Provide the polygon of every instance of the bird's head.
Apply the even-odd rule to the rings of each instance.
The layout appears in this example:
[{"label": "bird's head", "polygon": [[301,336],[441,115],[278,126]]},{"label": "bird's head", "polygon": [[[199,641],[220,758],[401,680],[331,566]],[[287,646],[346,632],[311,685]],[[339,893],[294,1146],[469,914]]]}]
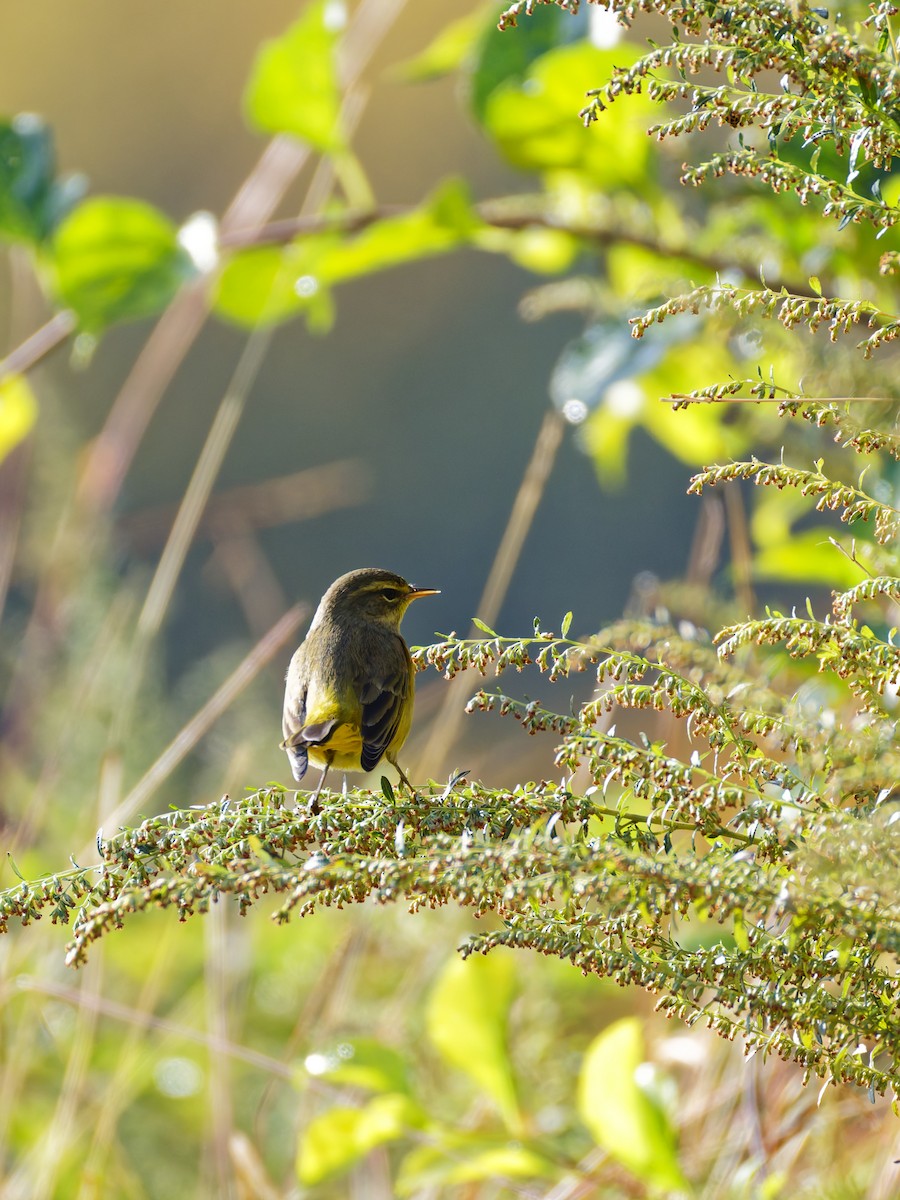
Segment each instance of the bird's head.
[{"label": "bird's head", "polygon": [[383,624],[393,629],[398,629],[404,613],[413,600],[423,596],[439,594],[439,590],[414,586],[395,573],[378,568],[364,568],[349,572],[335,581],[322,598],[312,626],[327,618],[336,621],[352,619]]}]

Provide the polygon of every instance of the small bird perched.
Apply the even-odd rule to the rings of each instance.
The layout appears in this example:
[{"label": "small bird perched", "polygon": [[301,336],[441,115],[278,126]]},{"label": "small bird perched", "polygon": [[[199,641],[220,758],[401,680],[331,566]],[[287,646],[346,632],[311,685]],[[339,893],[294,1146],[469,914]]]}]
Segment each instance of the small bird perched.
[{"label": "small bird perched", "polygon": [[287,674],[283,716],[284,748],[288,754],[294,779],[302,782],[310,761],[323,771],[310,804],[315,807],[330,766],[345,771],[371,771],[384,756],[397,769],[404,784],[412,789],[396,758],[410,730],[414,698],[414,666],[398,627],[410,602],[422,596],[439,594],[437,589],[414,587],[397,574],[376,567],[351,571],[336,580],[322,597],[306,637],[293,656]]}]

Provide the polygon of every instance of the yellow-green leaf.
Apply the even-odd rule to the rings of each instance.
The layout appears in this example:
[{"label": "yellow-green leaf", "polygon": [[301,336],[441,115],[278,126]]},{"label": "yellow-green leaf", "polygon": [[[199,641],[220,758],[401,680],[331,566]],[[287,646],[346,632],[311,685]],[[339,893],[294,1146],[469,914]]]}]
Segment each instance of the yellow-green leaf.
[{"label": "yellow-green leaf", "polygon": [[523,1130],[507,1043],[507,1020],[515,989],[515,967],[509,956],[495,952],[488,956],[471,956],[465,960],[454,957],[442,971],[429,997],[426,1013],[426,1026],[429,1038],[448,1064],[464,1071],[492,1098],[509,1129],[519,1135]]},{"label": "yellow-green leaf", "polygon": [[735,944],[739,950],[745,953],[750,950],[750,941],[748,932],[741,912],[736,912],[733,921],[733,935]]},{"label": "yellow-green leaf", "polygon": [[465,1161],[456,1163],[447,1173],[446,1183],[456,1184],[478,1180],[552,1177],[556,1172],[554,1165],[524,1146],[506,1145],[484,1150]]},{"label": "yellow-green leaf", "polygon": [[587,129],[577,116],[586,92],[608,80],[615,65],[625,66],[637,57],[637,48],[621,45],[612,50],[601,50],[584,41],[558,48],[540,56],[529,67],[523,80],[509,80],[493,90],[484,104],[484,126],[507,159],[518,168],[547,172],[566,170],[583,171],[606,186],[640,186],[645,192],[653,180],[648,170],[651,148],[645,131],[653,119],[659,119],[659,108],[647,96],[633,95],[620,98],[613,118],[599,121]]},{"label": "yellow-green leaf", "polygon": [[328,252],[341,242],[338,234],[322,234],[303,238],[284,248],[258,247],[235,254],[227,263],[220,274],[214,299],[215,312],[242,326],[271,325],[304,313],[317,332],[327,330],[332,316],[331,294],[322,278],[321,267]]},{"label": "yellow-green leaf", "polygon": [[754,545],[754,572],[758,578],[783,580],[793,582],[820,582],[832,587],[850,588],[860,581],[860,568],[835,548],[829,540],[830,530],[824,526],[808,529],[797,529],[797,523],[807,517],[813,507],[813,501],[797,492],[765,490],[756,496],[751,522],[751,529]]},{"label": "yellow-green leaf", "polygon": [[541,274],[556,274],[570,268],[579,251],[579,243],[577,238],[563,231],[535,227],[519,230],[485,227],[476,235],[475,244],[484,251],[504,254],[513,262],[526,269]]},{"label": "yellow-green leaf", "polygon": [[551,1179],[559,1175],[559,1167],[527,1146],[515,1144],[490,1144],[482,1137],[470,1134],[458,1135],[430,1128],[429,1133],[435,1143],[416,1147],[405,1156],[397,1174],[396,1191],[400,1197],[427,1189],[440,1189],[449,1185],[483,1180],[524,1179]]},{"label": "yellow-green leaf", "polygon": [[297,1159],[297,1174],[301,1184],[311,1186],[349,1169],[377,1146],[402,1138],[419,1119],[417,1110],[406,1096],[389,1094],[377,1097],[361,1108],[335,1107],[312,1121],[301,1136]]},{"label": "yellow-green leaf", "polygon": [[760,547],[754,555],[753,566],[755,578],[795,582],[817,583],[827,587],[850,588],[859,582],[861,572],[859,567],[839,551],[830,541],[833,531],[825,526],[803,530],[791,529],[789,537],[782,542]]},{"label": "yellow-green leaf", "polygon": [[0,462],[28,435],[33,426],[37,417],[38,408],[34,394],[28,382],[23,376],[13,375],[0,381]]},{"label": "yellow-green leaf", "polygon": [[472,623],[477,629],[491,637],[495,638],[499,635],[495,631],[478,617],[472,617]]},{"label": "yellow-green leaf", "polygon": [[338,0],[313,0],[299,19],[281,37],[265,42],[258,52],[244,96],[244,108],[248,122],[257,129],[272,134],[291,134],[310,144],[315,149],[324,153],[340,151],[345,145],[340,119],[341,96],[336,61],[336,49],[345,18],[344,5]]},{"label": "yellow-green leaf", "polygon": [[579,1114],[597,1143],[644,1184],[654,1188],[682,1189],[688,1187],[678,1161],[675,1132],[663,1108],[640,1079],[645,1064],[642,1025],[638,1018],[625,1018],[607,1027],[590,1045],[583,1060],[578,1089]]}]

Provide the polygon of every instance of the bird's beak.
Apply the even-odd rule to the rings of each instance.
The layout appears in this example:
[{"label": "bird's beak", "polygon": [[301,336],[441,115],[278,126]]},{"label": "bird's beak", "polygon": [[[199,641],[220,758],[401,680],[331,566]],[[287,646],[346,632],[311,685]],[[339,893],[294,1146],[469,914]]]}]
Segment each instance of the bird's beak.
[{"label": "bird's beak", "polygon": [[408,595],[408,599],[411,600],[424,596],[440,594],[440,589],[422,588],[423,587],[410,586]]}]

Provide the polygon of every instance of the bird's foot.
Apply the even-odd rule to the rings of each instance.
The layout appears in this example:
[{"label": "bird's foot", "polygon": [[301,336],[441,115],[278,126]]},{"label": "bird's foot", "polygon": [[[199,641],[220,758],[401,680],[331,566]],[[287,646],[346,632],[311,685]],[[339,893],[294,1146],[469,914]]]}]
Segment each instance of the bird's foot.
[{"label": "bird's foot", "polygon": [[297,788],[294,794],[294,809],[299,813],[304,811],[310,816],[317,816],[321,811],[321,805],[319,799],[319,793],[322,787],[320,786],[310,793],[306,793]]}]

